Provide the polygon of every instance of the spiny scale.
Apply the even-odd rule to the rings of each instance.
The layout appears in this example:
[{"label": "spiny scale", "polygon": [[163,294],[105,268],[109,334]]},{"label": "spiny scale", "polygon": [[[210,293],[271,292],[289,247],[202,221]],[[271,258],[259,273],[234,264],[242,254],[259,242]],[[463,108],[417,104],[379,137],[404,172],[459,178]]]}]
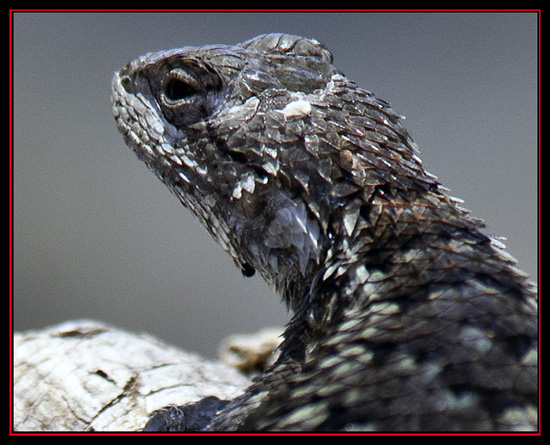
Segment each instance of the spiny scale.
[{"label": "spiny scale", "polygon": [[[537,292],[499,242],[483,234],[481,220],[470,217],[422,165],[415,144],[388,103],[356,85],[333,66],[331,53],[315,40],[283,34],[267,34],[240,44],[190,47],[149,54],[129,64],[113,80],[113,113],[128,145],[200,220],[247,276],[257,270],[293,311],[278,361],[240,397],[230,403],[218,414],[207,399],[212,421],[203,420],[202,430],[367,430],[371,431],[528,430],[537,429]],[[159,413],[152,424],[162,427],[167,411]]]}]

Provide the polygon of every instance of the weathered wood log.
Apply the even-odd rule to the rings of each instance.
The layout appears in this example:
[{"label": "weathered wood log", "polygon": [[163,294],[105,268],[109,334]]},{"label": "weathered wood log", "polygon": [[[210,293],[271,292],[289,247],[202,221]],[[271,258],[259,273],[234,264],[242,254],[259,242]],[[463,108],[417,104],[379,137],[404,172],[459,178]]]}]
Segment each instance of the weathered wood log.
[{"label": "weathered wood log", "polygon": [[225,399],[234,398],[251,383],[247,378],[231,367],[170,346],[147,334],[128,332],[96,321],[80,320],[67,322],[41,330],[16,333],[14,337],[13,412],[14,431],[139,431],[146,423],[150,414],[155,410],[167,405],[181,405],[212,395]]}]

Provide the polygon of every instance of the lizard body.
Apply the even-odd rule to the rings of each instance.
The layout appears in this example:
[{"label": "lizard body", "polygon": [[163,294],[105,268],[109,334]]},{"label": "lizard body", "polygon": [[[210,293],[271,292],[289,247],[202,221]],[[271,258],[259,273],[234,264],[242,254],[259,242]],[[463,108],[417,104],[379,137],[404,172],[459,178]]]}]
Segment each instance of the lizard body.
[{"label": "lizard body", "polygon": [[237,45],[191,47],[148,54],[127,65],[113,79],[113,112],[128,145],[195,215],[247,276],[257,271],[293,312],[276,363],[240,397],[225,406],[204,429],[211,430],[364,430],[387,431],[496,430],[536,430],[537,380],[537,292],[497,240],[482,233],[483,222],[470,216],[424,168],[414,142],[389,104],[357,86],[334,67],[331,53],[315,40],[283,34],[266,34]]}]

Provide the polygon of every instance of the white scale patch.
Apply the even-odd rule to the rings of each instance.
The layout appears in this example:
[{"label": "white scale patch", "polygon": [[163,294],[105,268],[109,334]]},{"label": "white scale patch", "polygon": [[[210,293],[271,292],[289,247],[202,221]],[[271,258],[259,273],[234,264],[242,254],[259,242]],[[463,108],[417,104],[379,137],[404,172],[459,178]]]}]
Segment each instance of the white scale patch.
[{"label": "white scale patch", "polygon": [[304,99],[298,99],[287,104],[280,112],[286,117],[290,117],[305,116],[311,114],[311,106],[310,102]]}]

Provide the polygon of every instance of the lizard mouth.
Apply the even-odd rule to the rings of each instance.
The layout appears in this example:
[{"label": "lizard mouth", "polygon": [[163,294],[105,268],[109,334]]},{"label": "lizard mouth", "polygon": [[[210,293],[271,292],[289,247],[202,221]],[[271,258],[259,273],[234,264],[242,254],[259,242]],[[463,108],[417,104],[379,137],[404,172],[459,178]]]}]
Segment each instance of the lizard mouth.
[{"label": "lizard mouth", "polygon": [[136,125],[137,121],[135,113],[132,117],[129,111],[134,109],[128,105],[134,105],[137,101],[137,97],[131,92],[130,83],[130,78],[121,71],[115,74],[112,83],[113,92],[112,99],[112,111],[119,130],[123,135],[126,143],[136,154],[147,153],[147,145],[143,143],[142,138],[146,133],[135,131],[139,127]]}]

